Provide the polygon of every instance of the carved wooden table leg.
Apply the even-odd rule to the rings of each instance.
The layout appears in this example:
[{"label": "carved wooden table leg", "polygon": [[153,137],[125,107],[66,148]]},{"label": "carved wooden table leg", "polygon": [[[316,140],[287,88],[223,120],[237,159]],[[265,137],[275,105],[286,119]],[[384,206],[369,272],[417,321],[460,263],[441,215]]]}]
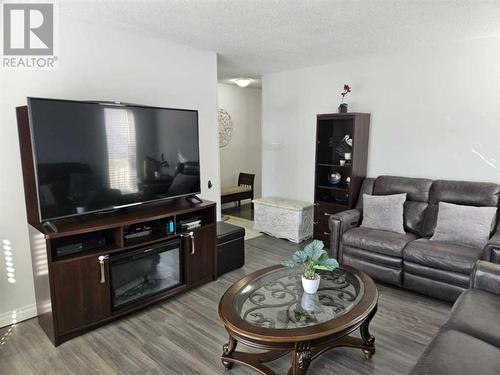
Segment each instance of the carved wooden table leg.
[{"label": "carved wooden table leg", "polygon": [[[238,342],[237,341],[233,336],[229,335],[229,338],[227,343],[223,345],[223,357],[231,355],[235,350]],[[229,370],[232,368],[233,364],[232,362],[227,361],[223,358],[221,359],[222,363],[227,370]]]},{"label": "carved wooden table leg", "polygon": [[291,351],[291,355],[292,365],[289,371],[288,370],[288,375],[305,375],[309,367],[312,357],[311,352],[311,348],[309,343],[297,343],[294,350]]},{"label": "carved wooden table leg", "polygon": [[369,325],[377,310],[377,306],[373,310],[363,323],[360,328],[360,332],[363,343],[363,347],[364,345],[363,351],[365,358],[370,359],[375,352],[375,337],[370,334],[369,329]]}]

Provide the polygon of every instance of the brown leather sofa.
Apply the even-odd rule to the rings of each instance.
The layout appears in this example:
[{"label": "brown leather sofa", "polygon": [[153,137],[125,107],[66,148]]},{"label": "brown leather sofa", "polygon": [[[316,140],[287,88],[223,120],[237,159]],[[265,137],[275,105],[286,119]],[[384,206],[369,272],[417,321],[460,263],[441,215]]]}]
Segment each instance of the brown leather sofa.
[{"label": "brown leather sofa", "polygon": [[470,288],[461,294],[455,303],[447,320],[438,332],[412,370],[411,375],[448,375],[465,374],[496,375],[500,374],[500,325],[498,321],[500,314],[500,265],[487,262],[479,261],[473,271],[470,282]]},{"label": "brown leather sofa", "polygon": [[[485,249],[429,240],[436,225],[439,201],[462,205],[499,207],[500,185],[490,183],[438,180],[389,176],[381,176],[377,178],[366,178],[363,183],[356,208],[330,216],[329,224],[331,235],[331,255],[344,264],[363,270],[377,280],[433,296],[445,300],[454,301],[468,286],[470,275],[476,261],[480,259],[500,263],[500,232],[495,231]],[[404,208],[404,225],[406,234],[402,234],[360,227],[362,216],[362,194],[384,195],[406,193],[407,197]]]}]

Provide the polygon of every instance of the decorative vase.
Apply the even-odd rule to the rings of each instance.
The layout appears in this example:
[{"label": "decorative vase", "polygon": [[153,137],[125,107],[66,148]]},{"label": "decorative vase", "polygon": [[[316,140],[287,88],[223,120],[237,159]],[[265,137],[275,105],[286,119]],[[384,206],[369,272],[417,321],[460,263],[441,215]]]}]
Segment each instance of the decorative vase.
[{"label": "decorative vase", "polygon": [[305,275],[302,275],[302,285],[305,293],[313,294],[316,293],[319,287],[320,281],[320,276],[319,274],[315,274],[315,279],[313,280],[308,279],[303,276]]},{"label": "decorative vase", "polygon": [[332,185],[336,185],[340,182],[342,178],[340,173],[336,172],[328,175],[328,182]]},{"label": "decorative vase", "polygon": [[347,113],[348,109],[348,104],[346,103],[341,103],[338,108],[339,113]]}]

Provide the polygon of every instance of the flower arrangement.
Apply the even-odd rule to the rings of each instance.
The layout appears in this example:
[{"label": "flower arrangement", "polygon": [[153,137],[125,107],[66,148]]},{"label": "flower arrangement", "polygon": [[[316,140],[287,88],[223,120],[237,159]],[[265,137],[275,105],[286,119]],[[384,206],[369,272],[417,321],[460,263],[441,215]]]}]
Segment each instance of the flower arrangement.
[{"label": "flower arrangement", "polygon": [[282,265],[292,268],[293,267],[303,266],[304,268],[302,279],[304,290],[308,293],[315,293],[319,287],[320,277],[316,272],[318,270],[332,271],[339,266],[338,262],[333,258],[329,258],[328,254],[324,248],[323,242],[319,240],[314,240],[303,249],[294,253],[291,260],[282,261]]},{"label": "flower arrangement", "polygon": [[344,99],[347,94],[351,92],[351,88],[348,84],[344,84],[343,92],[341,93],[342,99],[342,104],[344,101]]},{"label": "flower arrangement", "polygon": [[338,109],[340,114],[341,113],[347,113],[348,105],[347,103],[344,103],[345,96],[352,91],[351,86],[347,85],[349,84],[344,84],[344,86],[343,90],[341,94],[342,98],[342,101]]}]

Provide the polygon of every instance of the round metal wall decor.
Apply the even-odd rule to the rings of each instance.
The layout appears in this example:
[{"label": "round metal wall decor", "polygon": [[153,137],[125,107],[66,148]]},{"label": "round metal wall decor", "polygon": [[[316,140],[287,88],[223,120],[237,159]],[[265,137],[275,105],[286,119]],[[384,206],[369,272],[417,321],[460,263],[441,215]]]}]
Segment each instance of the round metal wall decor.
[{"label": "round metal wall decor", "polygon": [[219,108],[218,112],[219,134],[219,147],[223,147],[227,146],[230,142],[232,138],[233,126],[232,120],[229,114],[225,109]]}]

